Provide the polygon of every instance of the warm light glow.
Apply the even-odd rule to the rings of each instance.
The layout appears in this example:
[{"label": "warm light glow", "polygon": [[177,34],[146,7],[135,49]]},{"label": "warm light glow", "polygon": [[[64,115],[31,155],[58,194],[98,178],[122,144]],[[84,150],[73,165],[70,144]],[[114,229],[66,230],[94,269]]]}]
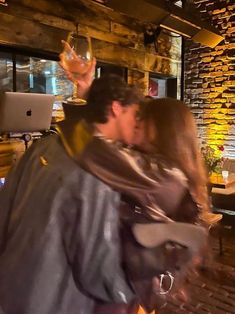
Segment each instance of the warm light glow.
[{"label": "warm light glow", "polygon": [[[228,109],[222,109],[214,108],[216,109],[205,110],[204,113],[204,118],[207,124],[206,128],[207,142],[208,145],[215,149],[215,153],[216,157],[221,155],[221,151],[219,151],[218,146],[220,145],[224,145],[225,143],[226,138],[229,133],[229,129],[232,127],[228,124],[228,119],[226,113],[230,110]],[[217,124],[219,120],[220,124]]]}]

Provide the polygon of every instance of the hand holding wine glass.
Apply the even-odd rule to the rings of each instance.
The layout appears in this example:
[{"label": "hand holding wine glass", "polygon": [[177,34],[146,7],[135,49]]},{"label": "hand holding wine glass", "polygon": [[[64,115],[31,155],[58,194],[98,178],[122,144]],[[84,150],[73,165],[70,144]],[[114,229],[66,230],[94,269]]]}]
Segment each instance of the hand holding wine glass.
[{"label": "hand holding wine glass", "polygon": [[60,56],[60,64],[65,71],[67,76],[74,84],[74,88],[73,97],[68,101],[71,103],[81,103],[85,101],[80,98],[85,98],[87,92],[92,82],[95,70],[96,60],[92,56],[91,45],[90,38],[86,36],[82,36],[77,33],[73,32],[69,34],[67,41],[62,41],[64,48]]}]

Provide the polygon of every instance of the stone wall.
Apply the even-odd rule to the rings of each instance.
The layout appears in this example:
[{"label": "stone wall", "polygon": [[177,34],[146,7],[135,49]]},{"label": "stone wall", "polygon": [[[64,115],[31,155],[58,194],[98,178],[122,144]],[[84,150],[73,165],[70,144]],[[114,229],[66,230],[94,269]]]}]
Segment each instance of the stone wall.
[{"label": "stone wall", "polygon": [[224,40],[218,46],[213,49],[209,48],[187,41],[185,45],[185,101],[191,107],[196,119],[198,126],[200,139],[206,142],[216,149],[218,145],[224,145],[225,151],[225,156],[229,156],[235,158],[235,66],[235,5],[233,0],[194,0],[194,3],[201,12],[203,18],[212,22],[213,25],[218,28],[222,35],[224,36]]},{"label": "stone wall", "polygon": [[118,13],[108,8],[88,0],[12,0],[8,2],[8,6],[0,6],[0,44],[13,45],[56,53],[59,53],[61,49],[61,39],[65,39],[69,31],[75,30],[75,24],[79,22],[81,34],[86,31],[91,37],[94,54],[99,61],[123,66],[128,68],[128,82],[137,82],[139,77],[141,86],[147,93],[149,72],[178,77],[180,82],[181,53],[180,39],[171,37],[162,32],[158,38],[157,45],[158,49],[157,54],[153,46],[145,47],[143,43],[144,39],[143,33],[145,26],[144,24],[127,16]]}]

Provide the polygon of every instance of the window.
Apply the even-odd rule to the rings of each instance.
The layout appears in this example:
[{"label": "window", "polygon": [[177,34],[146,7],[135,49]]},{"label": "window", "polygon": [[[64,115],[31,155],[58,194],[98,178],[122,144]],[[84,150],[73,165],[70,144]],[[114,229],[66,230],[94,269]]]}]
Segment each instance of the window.
[{"label": "window", "polygon": [[66,77],[65,73],[59,65],[54,55],[52,56],[40,55],[36,53],[13,49],[13,48],[0,47],[0,92],[9,91],[39,93],[54,94],[56,98],[53,115],[56,120],[63,118],[62,105],[62,101],[72,95],[73,85]]},{"label": "window", "polygon": [[149,81],[149,88],[148,95],[154,98],[160,98],[165,97],[167,96],[166,91],[167,93],[166,81],[167,83],[166,79],[156,78],[150,78]]},{"label": "window", "polygon": [[13,64],[12,55],[8,53],[1,53],[0,51],[0,91],[13,91]]},{"label": "window", "polygon": [[159,98],[168,97],[177,98],[177,79],[173,77],[174,78],[168,77],[163,77],[154,75],[150,75],[149,82],[149,88],[148,95],[154,98]]},{"label": "window", "polygon": [[[56,98],[53,115],[56,120],[63,118],[62,105],[62,101],[72,96],[73,90],[73,85],[66,77],[64,72],[58,63],[57,56],[44,54],[40,52],[28,51],[12,47],[0,46],[0,91],[11,91],[22,92],[39,93],[54,94]],[[109,73],[114,73],[120,75],[127,81],[127,69],[123,67],[97,62],[96,77]]]},{"label": "window", "polygon": [[64,72],[56,61],[33,57],[24,56],[16,55],[16,91],[21,92],[27,92],[42,93],[53,94],[61,99],[65,99],[72,94],[72,84],[65,76]]}]

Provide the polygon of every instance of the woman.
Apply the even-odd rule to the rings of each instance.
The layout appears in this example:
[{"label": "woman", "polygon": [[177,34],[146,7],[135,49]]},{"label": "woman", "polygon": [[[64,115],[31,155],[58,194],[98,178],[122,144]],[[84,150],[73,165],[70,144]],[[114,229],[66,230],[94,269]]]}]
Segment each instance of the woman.
[{"label": "woman", "polygon": [[[181,101],[171,98],[164,98],[160,99],[149,99],[144,103],[141,115],[142,119],[136,138],[136,145],[142,150],[151,154],[152,158],[156,162],[162,159],[167,167],[180,169],[186,177],[189,190],[192,197],[199,206],[199,216],[200,220],[209,225],[215,223],[221,219],[221,215],[215,215],[210,212],[207,188],[208,176],[205,170],[204,164],[199,149],[199,145],[197,139],[197,131],[193,116],[188,107]],[[187,211],[181,212],[182,218],[186,221],[191,220]]]}]

